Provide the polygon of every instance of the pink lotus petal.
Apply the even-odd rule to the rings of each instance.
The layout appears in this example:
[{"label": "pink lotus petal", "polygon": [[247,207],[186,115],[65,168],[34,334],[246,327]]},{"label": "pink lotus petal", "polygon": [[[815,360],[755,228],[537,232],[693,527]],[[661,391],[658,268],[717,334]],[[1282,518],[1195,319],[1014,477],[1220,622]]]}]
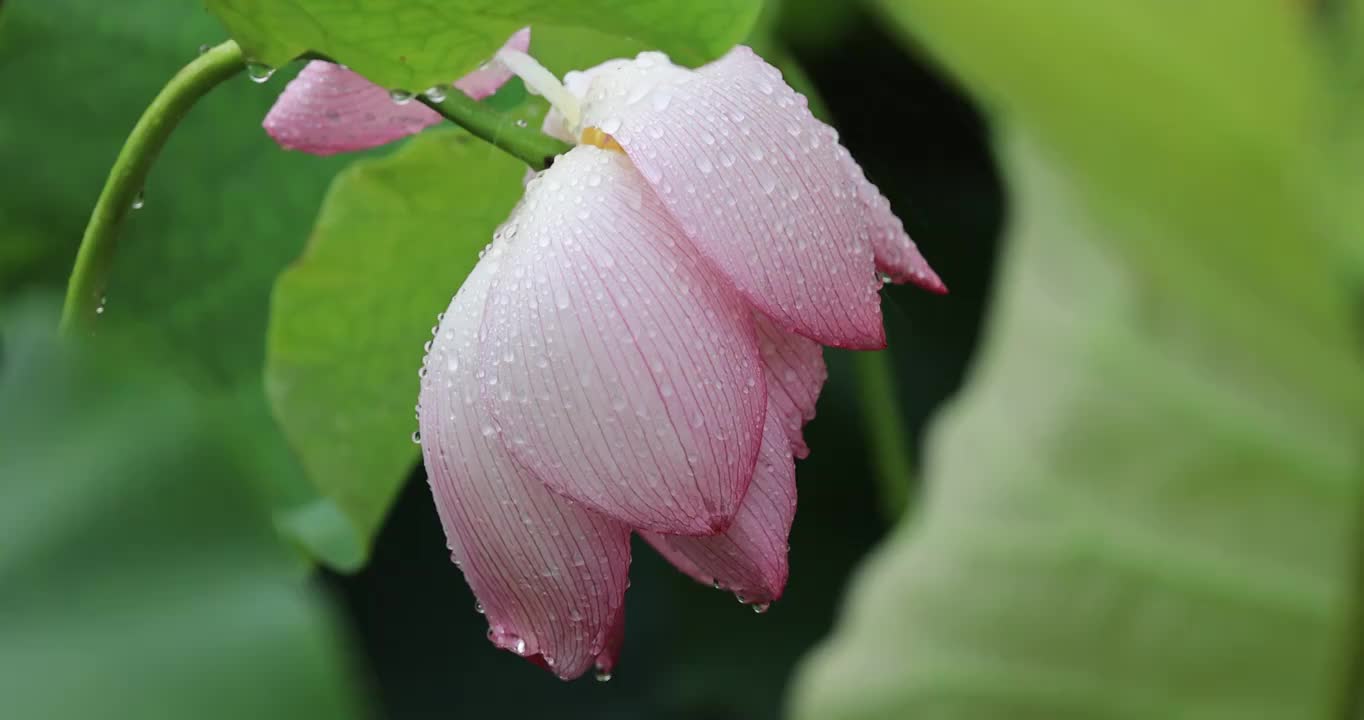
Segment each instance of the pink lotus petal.
[{"label": "pink lotus petal", "polygon": [[748,49],[740,46],[718,61],[681,76],[664,76],[653,58],[599,68],[584,99],[583,124],[614,136],[695,243],[755,306],[784,328],[827,345],[868,349],[885,346],[872,241],[882,219],[868,212],[859,196],[863,185],[848,170],[854,164],[838,143],[836,131],[812,117],[803,98],[782,81],[780,73]]},{"label": "pink lotus petal", "polygon": [[815,416],[816,402],[827,376],[821,346],[812,341],[781,329],[763,316],[755,315],[755,324],[758,331],[759,345],[768,378],[769,414],[775,412],[782,427],[787,434],[796,457],[801,458],[808,456],[809,450],[803,439],[803,426]]},{"label": "pink lotus petal", "polygon": [[441,116],[415,100],[400,105],[394,102],[387,91],[350,70],[326,61],[311,61],[286,88],[265,118],[264,128],[283,148],[318,155],[325,155],[362,150],[382,145],[418,132],[442,121]]},{"label": "pink lotus petal", "polygon": [[888,201],[866,177],[860,166],[848,155],[844,155],[845,163],[858,188],[857,196],[871,226],[871,242],[878,270],[896,283],[912,283],[933,293],[944,294],[949,290],[919,251],[905,230],[902,222],[893,212]]},{"label": "pink lotus petal", "polygon": [[788,438],[779,411],[769,404],[762,449],[750,488],[733,523],[724,533],[708,537],[689,537],[651,533],[640,533],[658,551],[683,572],[702,583],[713,584],[736,593],[744,602],[767,603],[781,597],[788,575],[787,540],[795,512],[796,496],[793,459]]},{"label": "pink lotus petal", "polygon": [[[358,74],[339,65],[323,61],[312,61],[289,83],[264,120],[263,127],[283,148],[318,155],[325,155],[369,149],[406,137],[442,121],[440,115],[414,99],[401,104],[395,103],[387,90],[370,82]],[[453,85],[475,99],[488,97],[510,78],[511,74],[499,65],[491,64],[464,77]],[[516,32],[505,46],[524,51],[529,44],[529,28]]]},{"label": "pink lotus petal", "polygon": [[767,391],[749,307],[684,238],[671,217],[623,154],[579,145],[529,185],[522,202],[500,233],[507,249],[504,270],[494,282],[484,323],[480,361],[486,400],[512,455],[559,493],[636,528],[680,534],[712,534],[729,525],[747,489],[761,441]]},{"label": "pink lotus petal", "polygon": [[592,667],[599,654],[607,650],[620,617],[630,556],[628,527],[575,505],[551,493],[535,476],[512,461],[478,399],[482,382],[476,372],[477,335],[489,289],[498,268],[497,258],[491,256],[479,263],[449,306],[427,359],[420,398],[420,425],[428,477],[453,558],[460,565],[490,624],[489,638],[498,646],[543,664],[564,679],[576,677]]},{"label": "pink lotus petal", "polygon": [[609,679],[618,661],[624,639],[624,607],[618,611],[617,617],[610,627],[603,649],[598,655],[594,664],[598,674],[598,679]]}]

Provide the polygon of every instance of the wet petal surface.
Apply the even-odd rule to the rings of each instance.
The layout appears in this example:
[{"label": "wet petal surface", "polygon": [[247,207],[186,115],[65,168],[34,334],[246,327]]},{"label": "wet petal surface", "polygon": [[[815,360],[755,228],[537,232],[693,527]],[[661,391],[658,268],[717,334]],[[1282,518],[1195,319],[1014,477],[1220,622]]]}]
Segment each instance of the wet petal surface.
[{"label": "wet petal surface", "polygon": [[427,475],[454,561],[461,567],[489,622],[492,643],[537,662],[563,678],[573,678],[592,668],[600,654],[608,651],[621,617],[630,556],[628,527],[551,494],[539,479],[511,459],[481,401],[481,380],[476,376],[478,331],[501,250],[495,248],[473,271],[443,317],[426,363],[420,398],[420,422]]},{"label": "wet petal surface", "polygon": [[769,413],[776,412],[778,421],[790,440],[793,451],[798,459],[808,456],[809,450],[803,439],[803,426],[815,416],[817,400],[827,376],[822,347],[813,341],[783,330],[760,315],[755,321],[758,332],[760,350],[766,370],[769,398]]},{"label": "wet petal surface", "polygon": [[[607,66],[596,71],[584,99],[584,125],[600,129],[618,141],[690,237],[753,305],[784,328],[827,345],[868,349],[884,347],[874,243],[901,254],[914,250],[884,228],[885,217],[868,211],[867,182],[838,140],[836,131],[811,116],[804,99],[782,81],[780,73],[747,48],[739,47],[718,61],[684,75],[658,73],[654,58]],[[897,256],[892,259],[896,267],[911,260]]]},{"label": "wet petal surface", "polygon": [[669,214],[623,154],[581,145],[568,153],[528,186],[525,198],[504,228],[508,247],[504,268],[492,287],[480,355],[485,397],[512,455],[542,478],[553,490],[636,528],[679,534],[712,534],[729,525],[746,491],[761,443],[767,389],[749,307],[688,243]]},{"label": "wet petal surface", "polygon": [[708,537],[691,537],[645,533],[641,534],[653,547],[683,572],[702,583],[718,585],[722,589],[733,592],[748,603],[768,603],[780,597],[788,576],[788,538],[796,508],[796,491],[793,460],[790,444],[778,412],[770,404],[762,449],[750,488],[733,523],[724,533]]}]

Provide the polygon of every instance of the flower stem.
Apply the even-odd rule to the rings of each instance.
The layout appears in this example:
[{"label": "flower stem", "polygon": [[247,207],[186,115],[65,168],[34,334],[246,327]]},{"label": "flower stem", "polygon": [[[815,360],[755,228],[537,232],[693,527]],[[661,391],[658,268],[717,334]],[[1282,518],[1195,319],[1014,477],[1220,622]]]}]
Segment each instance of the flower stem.
[{"label": "flower stem", "polygon": [[881,509],[889,522],[896,522],[907,509],[914,473],[913,461],[906,449],[908,434],[898,406],[894,379],[889,363],[889,351],[854,353],[854,361],[859,383],[861,405],[867,434],[870,439],[874,455],[873,460],[879,492]]},{"label": "flower stem", "polygon": [[60,326],[62,333],[69,333],[92,322],[99,312],[112,263],[119,228],[139,197],[152,164],[174,130],[193,105],[210,90],[240,72],[244,67],[242,52],[236,43],[230,40],[204,52],[175,75],[145,110],[122,147],[96,204],[82,239],[68,285]]},{"label": "flower stem", "polygon": [[439,103],[426,96],[420,96],[421,101],[444,117],[467,130],[472,134],[521,160],[535,170],[544,170],[552,163],[555,156],[566,152],[573,146],[533,129],[510,122],[507,116],[471,98],[459,91],[451,91]]}]

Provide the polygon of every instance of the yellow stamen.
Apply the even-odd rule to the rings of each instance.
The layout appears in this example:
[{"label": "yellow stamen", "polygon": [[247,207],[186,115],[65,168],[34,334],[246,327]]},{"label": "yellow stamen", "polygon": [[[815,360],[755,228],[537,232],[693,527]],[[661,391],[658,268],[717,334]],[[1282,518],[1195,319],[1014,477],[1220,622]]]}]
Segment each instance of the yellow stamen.
[{"label": "yellow stamen", "polygon": [[588,127],[581,132],[580,140],[581,144],[596,146],[603,149],[617,152],[624,153],[622,146],[610,135],[595,127]]}]

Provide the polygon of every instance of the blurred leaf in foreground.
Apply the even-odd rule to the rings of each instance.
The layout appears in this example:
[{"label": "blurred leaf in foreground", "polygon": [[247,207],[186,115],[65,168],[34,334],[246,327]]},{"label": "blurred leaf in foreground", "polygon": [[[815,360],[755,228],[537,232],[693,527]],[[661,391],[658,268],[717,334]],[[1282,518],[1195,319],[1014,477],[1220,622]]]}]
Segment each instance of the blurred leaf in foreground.
[{"label": "blurred leaf in foreground", "polygon": [[1359,566],[1364,475],[1364,364],[1348,291],[1331,265],[1334,241],[1322,231],[1311,145],[1320,118],[1303,31],[1288,3],[1252,1],[1233,11],[1214,3],[1097,5],[1059,0],[984,13],[946,0],[887,0],[883,2],[991,107],[1007,133],[1001,149],[1011,189],[1012,230],[988,340],[967,389],[936,426],[928,454],[926,503],[862,572],[834,638],[809,661],[792,691],[798,718],[1007,717],[1014,718],[1345,717],[1351,714],[1361,648]]},{"label": "blurred leaf in foreground", "polygon": [[0,522],[5,538],[0,555],[0,689],[7,717],[124,719],[356,717],[356,704],[340,642],[324,602],[304,585],[239,476],[242,470],[199,404],[179,386],[147,374],[131,375],[105,359],[98,364],[52,337],[56,309],[23,302],[6,314],[0,360]]},{"label": "blurred leaf in foreground", "polygon": [[1320,717],[1345,691],[1347,655],[1359,641],[1350,631],[1359,540],[1361,418],[1357,384],[1339,375],[1340,402],[1325,404],[1291,393],[1296,378],[1279,375],[1248,378],[1246,348],[1226,347],[1224,357],[1195,359],[1188,354],[1189,311],[1148,293],[1112,254],[1089,240],[1100,229],[1079,205],[1076,189],[1025,142],[1012,143],[1008,161],[1018,209],[991,335],[968,389],[938,423],[929,449],[927,497],[915,521],[903,525],[854,583],[844,617],[830,644],[810,659],[794,690],[798,718],[895,718],[946,713],[954,717],[1068,718],[1113,717]]}]

